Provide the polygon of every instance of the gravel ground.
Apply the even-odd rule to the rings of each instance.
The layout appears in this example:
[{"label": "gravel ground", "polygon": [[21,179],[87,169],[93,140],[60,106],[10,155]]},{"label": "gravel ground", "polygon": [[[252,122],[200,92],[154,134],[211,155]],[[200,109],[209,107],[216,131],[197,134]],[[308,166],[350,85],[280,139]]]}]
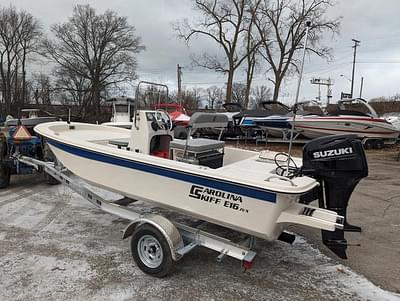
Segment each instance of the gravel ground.
[{"label": "gravel ground", "polygon": [[[258,254],[253,268],[243,273],[237,260],[226,258],[220,263],[216,262],[217,253],[198,247],[177,263],[171,276],[164,279],[156,279],[144,274],[135,266],[130,253],[130,240],[121,240],[121,231],[127,225],[126,221],[100,211],[64,186],[47,186],[37,177],[15,177],[9,189],[0,191],[0,300],[191,300],[400,300],[400,294],[380,289],[379,285],[395,292],[400,286],[400,281],[397,277],[400,270],[398,240],[399,215],[398,207],[400,199],[390,205],[400,190],[392,173],[385,178],[385,169],[394,169],[389,165],[399,164],[392,160],[390,164],[383,164],[381,156],[375,153],[369,153],[373,171],[372,178],[363,182],[362,190],[358,190],[353,197],[351,208],[355,222],[369,221],[361,240],[375,241],[364,244],[358,250],[351,249],[349,261],[338,261],[317,242],[318,231],[307,231],[301,228],[292,230],[303,234],[308,238],[299,235],[293,246],[278,242],[257,241],[256,250]],[[378,206],[372,201],[362,201],[375,195],[388,200],[383,220],[390,223],[379,228],[372,227],[382,222],[365,205]],[[387,159],[395,155],[396,149],[385,153]],[[379,189],[383,183],[392,189]],[[377,247],[382,241],[387,249]],[[225,231],[217,227],[216,232],[221,234]],[[384,226],[393,229],[388,234]],[[150,208],[139,204],[144,211]],[[382,218],[382,208],[378,215]],[[365,215],[372,216],[365,220]],[[378,269],[382,273],[374,273]]]}]

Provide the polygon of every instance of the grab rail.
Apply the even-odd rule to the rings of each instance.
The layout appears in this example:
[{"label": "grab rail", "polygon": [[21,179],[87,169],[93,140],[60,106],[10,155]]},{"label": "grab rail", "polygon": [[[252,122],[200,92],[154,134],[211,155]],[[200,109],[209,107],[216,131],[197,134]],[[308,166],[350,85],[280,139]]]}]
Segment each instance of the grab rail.
[{"label": "grab rail", "polygon": [[290,183],[292,187],[297,187],[297,186],[292,180],[285,177],[284,177],[277,175],[273,175],[269,177],[264,180],[265,181],[271,182],[269,181],[272,179],[279,179],[283,181],[288,182]]}]

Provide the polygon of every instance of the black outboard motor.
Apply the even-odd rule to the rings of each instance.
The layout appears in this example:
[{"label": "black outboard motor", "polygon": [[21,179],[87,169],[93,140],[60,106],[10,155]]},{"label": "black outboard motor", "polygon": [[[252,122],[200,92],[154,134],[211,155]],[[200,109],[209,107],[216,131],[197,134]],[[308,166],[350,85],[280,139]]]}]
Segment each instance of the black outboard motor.
[{"label": "black outboard motor", "polygon": [[346,215],[348,203],[353,190],[360,180],[368,175],[368,167],[366,158],[361,141],[354,135],[333,135],[312,140],[304,146],[303,153],[303,161],[302,174],[315,178],[321,184],[316,189],[314,196],[310,195],[303,197],[301,201],[307,203],[319,198],[319,206],[336,212],[345,217],[343,230],[337,229],[333,232],[322,230],[322,237],[323,243],[341,258],[346,259],[346,253],[347,243],[344,237],[344,231],[355,231],[360,232],[362,228],[348,224]]}]

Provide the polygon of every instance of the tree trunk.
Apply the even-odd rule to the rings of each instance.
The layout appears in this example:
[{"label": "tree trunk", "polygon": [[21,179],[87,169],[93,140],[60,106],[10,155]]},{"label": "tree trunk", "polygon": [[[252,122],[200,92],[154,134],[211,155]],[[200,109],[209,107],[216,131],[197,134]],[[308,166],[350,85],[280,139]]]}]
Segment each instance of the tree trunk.
[{"label": "tree trunk", "polygon": [[7,101],[6,96],[6,84],[4,68],[3,61],[3,55],[2,53],[0,60],[0,66],[1,82],[2,92],[1,90],[2,104],[2,108],[1,114],[3,114],[5,115],[7,111],[6,110],[6,105]]},{"label": "tree trunk", "polygon": [[273,101],[278,101],[279,94],[281,82],[282,78],[278,77],[276,77],[275,82],[273,94]]},{"label": "tree trunk", "polygon": [[93,87],[93,93],[92,98],[93,96],[92,102],[95,107],[95,118],[97,122],[99,122],[100,114],[100,87],[98,83],[95,83]]},{"label": "tree trunk", "polygon": [[6,80],[5,84],[6,94],[5,92],[6,98],[6,114],[11,114],[12,93],[12,87],[11,82],[12,82],[11,78],[12,76],[11,71],[12,65],[10,61],[11,59],[9,54],[7,54],[7,65]]},{"label": "tree trunk", "polygon": [[26,61],[26,44],[23,49],[22,66],[22,88],[21,103],[23,107],[26,99],[26,73],[25,69]]},{"label": "tree trunk", "polygon": [[22,109],[20,102],[18,87],[18,60],[16,60],[15,74],[14,91],[14,103],[18,104],[17,105],[18,110]]},{"label": "tree trunk", "polygon": [[39,105],[39,93],[37,88],[34,93],[34,97],[36,105]]},{"label": "tree trunk", "polygon": [[228,73],[227,85],[226,90],[226,101],[227,103],[231,102],[232,96],[233,79],[234,73],[234,69],[231,67],[230,66]]},{"label": "tree trunk", "polygon": [[246,79],[245,99],[245,108],[247,109],[248,107],[251,88],[254,72],[256,60],[255,59],[255,53],[254,53],[248,57],[248,65]]}]

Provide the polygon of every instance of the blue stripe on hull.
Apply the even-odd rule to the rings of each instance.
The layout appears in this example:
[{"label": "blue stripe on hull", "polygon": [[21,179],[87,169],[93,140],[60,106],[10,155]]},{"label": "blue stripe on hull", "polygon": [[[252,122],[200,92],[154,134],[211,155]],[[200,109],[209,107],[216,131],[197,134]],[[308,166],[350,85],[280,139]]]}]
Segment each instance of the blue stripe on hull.
[{"label": "blue stripe on hull", "polygon": [[254,123],[258,126],[268,127],[272,128],[283,129],[287,129],[291,127],[289,123],[288,122],[284,120],[280,121],[268,120],[258,120]]},{"label": "blue stripe on hull", "polygon": [[58,142],[53,140],[48,140],[48,142],[55,147],[74,155],[92,160],[111,164],[162,176],[190,183],[228,192],[257,199],[264,201],[275,203],[276,201],[276,193],[245,185],[238,184],[218,179],[213,179],[181,171],[161,167],[137,161],[125,159],[106,154],[88,150]]}]

